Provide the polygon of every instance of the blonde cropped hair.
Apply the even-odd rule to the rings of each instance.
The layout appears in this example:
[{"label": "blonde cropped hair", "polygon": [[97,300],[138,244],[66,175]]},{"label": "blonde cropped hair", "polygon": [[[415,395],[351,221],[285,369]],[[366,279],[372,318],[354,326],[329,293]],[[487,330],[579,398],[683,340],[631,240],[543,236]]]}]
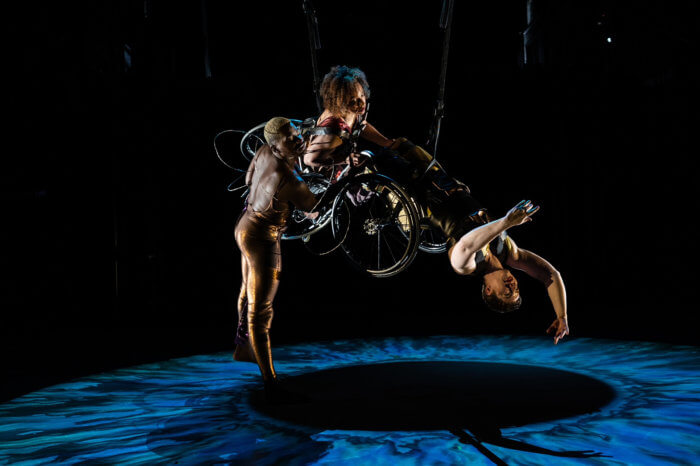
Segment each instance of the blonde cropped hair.
[{"label": "blonde cropped hair", "polygon": [[290,125],[291,121],[287,118],[281,117],[274,117],[267,122],[264,128],[264,137],[268,145],[272,146],[281,138],[285,136],[280,132],[284,127]]}]

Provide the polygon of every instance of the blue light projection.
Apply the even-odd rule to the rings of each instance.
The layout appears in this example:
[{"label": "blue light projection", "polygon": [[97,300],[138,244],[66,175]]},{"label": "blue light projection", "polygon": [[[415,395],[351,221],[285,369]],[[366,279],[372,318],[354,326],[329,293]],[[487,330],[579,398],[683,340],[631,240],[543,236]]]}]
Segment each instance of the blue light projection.
[{"label": "blue light projection", "polygon": [[[182,358],[95,375],[37,391],[0,405],[0,463],[27,464],[94,462],[102,463],[259,464],[504,464],[700,464],[700,349],[652,343],[583,339],[572,339],[554,346],[549,338],[493,336],[467,337],[445,336],[426,338],[395,338],[298,344],[274,349],[277,369],[291,386],[325,383],[314,396],[329,396],[329,409],[317,409],[316,415],[324,414],[328,418],[300,418],[299,405],[269,409],[258,404],[259,374],[256,365],[233,362],[229,353]],[[352,408],[368,382],[386,403],[386,412],[406,419],[383,422],[381,411],[363,428],[344,416],[341,405]],[[421,430],[420,409],[415,402],[424,398],[430,403],[451,400],[446,406],[466,407],[467,424]],[[572,409],[554,410],[537,417],[543,405],[514,407],[522,417],[509,417],[510,408],[496,414],[500,402],[528,404],[533,389],[543,392],[539,401],[558,398]],[[587,405],[581,400],[593,391],[601,395]],[[399,380],[421,386],[414,389],[398,386]],[[481,406],[488,406],[477,418],[469,417]],[[445,391],[445,379],[457,388]],[[460,415],[448,412],[440,421]],[[333,379],[346,388],[332,387]],[[334,389],[344,393],[334,399]]]}]

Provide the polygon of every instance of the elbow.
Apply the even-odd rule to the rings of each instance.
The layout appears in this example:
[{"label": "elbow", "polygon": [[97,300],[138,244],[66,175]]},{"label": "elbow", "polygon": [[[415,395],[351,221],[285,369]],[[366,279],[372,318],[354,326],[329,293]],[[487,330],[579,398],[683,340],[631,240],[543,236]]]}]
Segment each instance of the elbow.
[{"label": "elbow", "polygon": [[561,281],[562,279],[562,278],[561,274],[557,269],[553,268],[552,269],[550,272],[551,278],[556,281]]},{"label": "elbow", "polygon": [[312,194],[311,194],[300,204],[304,204],[299,207],[304,211],[306,212],[310,212],[313,210],[317,203],[317,201],[316,197]]},{"label": "elbow", "polygon": [[313,203],[309,203],[304,209],[305,212],[313,212],[313,211],[316,206],[316,202],[311,202]]},{"label": "elbow", "polygon": [[548,288],[553,284],[562,284],[563,282],[561,275],[559,271],[553,268],[552,268],[549,273],[548,275],[543,282],[546,288]]},{"label": "elbow", "polygon": [[303,156],[303,160],[304,164],[310,167],[316,168],[321,167],[328,164],[327,163],[323,163],[324,161],[322,157],[318,154],[308,154],[308,153]]},{"label": "elbow", "polygon": [[313,212],[314,207],[316,207],[316,203],[314,199],[307,199],[303,200],[292,201],[292,203],[296,209],[300,211],[305,213],[309,213]]}]

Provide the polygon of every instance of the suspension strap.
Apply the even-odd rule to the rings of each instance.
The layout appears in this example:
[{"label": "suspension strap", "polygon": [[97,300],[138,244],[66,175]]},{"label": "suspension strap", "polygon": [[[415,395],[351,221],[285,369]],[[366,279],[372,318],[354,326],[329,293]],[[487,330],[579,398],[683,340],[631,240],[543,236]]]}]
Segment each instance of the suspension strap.
[{"label": "suspension strap", "polygon": [[441,63],[441,71],[439,81],[438,96],[435,107],[433,117],[433,121],[426,146],[432,148],[432,156],[436,157],[441,125],[441,121],[444,115],[444,108],[445,86],[447,70],[447,62],[449,50],[449,45],[454,4],[454,0],[443,0],[443,4],[440,21],[440,29],[444,31],[443,38],[443,45]]},{"label": "suspension strap", "polygon": [[321,48],[320,36],[318,26],[318,22],[315,10],[312,4],[311,0],[303,0],[303,10],[306,17],[307,26],[309,38],[314,89],[313,90],[317,107],[319,114],[323,111],[323,108],[320,96],[320,76],[318,68],[317,53]]}]

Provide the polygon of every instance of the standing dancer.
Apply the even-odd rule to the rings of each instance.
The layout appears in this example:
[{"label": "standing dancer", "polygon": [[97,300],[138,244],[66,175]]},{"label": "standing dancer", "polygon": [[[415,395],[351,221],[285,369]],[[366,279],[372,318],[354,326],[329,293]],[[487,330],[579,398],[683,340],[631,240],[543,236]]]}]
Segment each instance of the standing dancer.
[{"label": "standing dancer", "polygon": [[277,378],[273,364],[269,334],[273,313],[272,303],[278,288],[281,269],[281,257],[280,240],[291,210],[290,203],[302,211],[310,211],[316,203],[316,199],[294,169],[296,158],[301,155],[304,145],[296,126],[286,118],[277,117],[269,120],[264,129],[264,136],[267,143],[258,150],[247,171],[246,180],[249,190],[246,205],[236,225],[235,232],[236,242],[241,251],[242,282],[238,303],[238,314],[239,320],[236,336],[235,360],[258,363],[268,399],[274,399],[279,393],[276,384]]}]

